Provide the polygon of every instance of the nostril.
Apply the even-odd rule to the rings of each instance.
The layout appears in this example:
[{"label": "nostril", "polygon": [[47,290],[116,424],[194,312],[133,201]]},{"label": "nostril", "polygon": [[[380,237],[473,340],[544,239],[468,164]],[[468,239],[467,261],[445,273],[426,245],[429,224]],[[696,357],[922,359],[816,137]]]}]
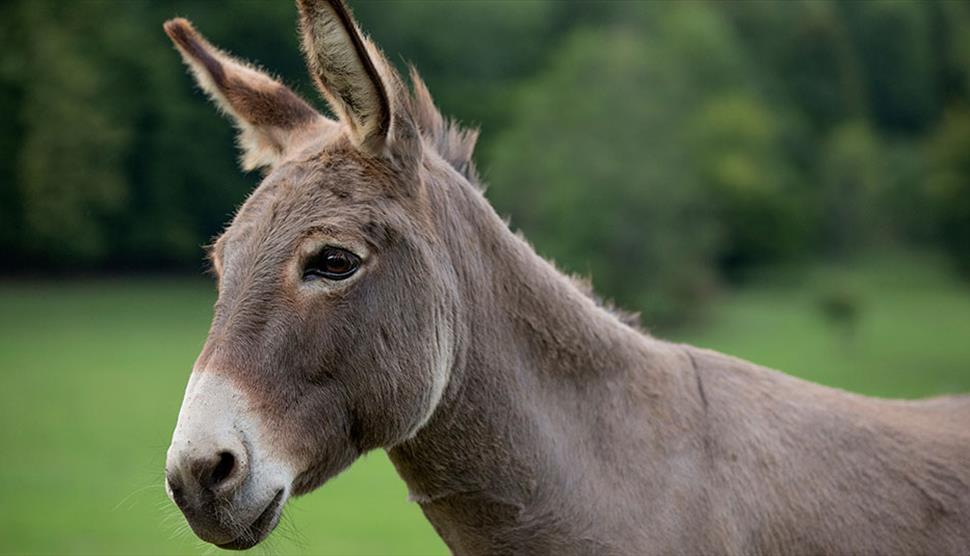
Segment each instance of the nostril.
[{"label": "nostril", "polygon": [[213,468],[209,478],[207,486],[211,489],[217,488],[225,482],[231,477],[237,465],[235,456],[230,451],[223,451],[218,454],[218,460],[216,464]]},{"label": "nostril", "polygon": [[[181,498],[191,504],[204,500],[211,500],[212,496],[221,497],[231,495],[236,487],[243,483],[247,475],[247,458],[245,452],[231,449],[223,449],[219,451],[209,452],[208,457],[186,457],[178,459],[179,464],[171,475],[169,486],[174,501]],[[182,491],[176,494],[175,490]]]}]

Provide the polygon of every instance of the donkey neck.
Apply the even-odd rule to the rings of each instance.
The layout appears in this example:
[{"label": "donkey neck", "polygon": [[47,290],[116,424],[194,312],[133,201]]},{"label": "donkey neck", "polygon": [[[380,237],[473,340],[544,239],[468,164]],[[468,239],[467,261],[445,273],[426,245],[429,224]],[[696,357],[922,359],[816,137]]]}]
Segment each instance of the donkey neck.
[{"label": "donkey neck", "polygon": [[[556,537],[565,542],[581,537],[594,543],[593,516],[608,510],[608,501],[626,481],[623,450],[639,450],[637,473],[649,473],[649,460],[641,454],[644,443],[656,446],[655,457],[662,459],[668,430],[690,426],[691,416],[679,410],[678,398],[696,394],[693,379],[676,372],[681,351],[629,327],[579,289],[574,282],[536,254],[525,241],[511,233],[480,194],[467,185],[428,180],[443,241],[447,244],[460,288],[456,338],[456,359],[448,388],[434,415],[413,438],[388,452],[415,499],[454,551],[495,552],[490,540],[522,537],[534,545]],[[654,425],[664,421],[666,433]]]}]

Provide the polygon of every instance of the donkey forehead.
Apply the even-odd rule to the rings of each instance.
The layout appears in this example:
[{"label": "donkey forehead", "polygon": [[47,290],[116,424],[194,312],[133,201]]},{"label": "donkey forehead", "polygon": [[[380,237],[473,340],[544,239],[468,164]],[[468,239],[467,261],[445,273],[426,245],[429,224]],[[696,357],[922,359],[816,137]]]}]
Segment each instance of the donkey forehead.
[{"label": "donkey forehead", "polygon": [[347,237],[379,247],[392,231],[403,233],[416,222],[408,216],[413,213],[412,200],[400,196],[397,182],[400,178],[378,161],[365,158],[353,152],[325,148],[279,166],[270,173],[243,204],[232,223],[217,243],[217,250],[227,244],[240,245],[254,245],[264,254],[275,247],[288,247],[309,235],[325,235]]}]

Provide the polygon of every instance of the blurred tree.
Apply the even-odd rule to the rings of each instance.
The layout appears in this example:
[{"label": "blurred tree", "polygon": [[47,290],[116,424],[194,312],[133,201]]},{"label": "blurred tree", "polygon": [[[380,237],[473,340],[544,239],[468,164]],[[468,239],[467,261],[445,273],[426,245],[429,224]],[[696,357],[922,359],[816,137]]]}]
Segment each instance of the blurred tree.
[{"label": "blurred tree", "polygon": [[106,60],[85,54],[106,38],[107,27],[96,22],[108,12],[92,13],[93,6],[74,4],[44,4],[42,9],[20,9],[19,21],[32,37],[44,37],[26,42],[22,56],[28,69],[24,73],[23,94],[19,112],[23,122],[23,134],[17,160],[18,182],[26,249],[34,256],[89,259],[100,257],[109,249],[105,224],[109,217],[124,209],[127,191],[121,162],[131,141],[131,130],[124,120],[124,102],[115,100]]},{"label": "blurred tree", "polygon": [[881,137],[880,155],[882,168],[881,173],[884,182],[879,188],[873,215],[874,231],[880,247],[890,247],[895,244],[910,248],[931,245],[935,242],[934,217],[924,184],[927,173],[927,161],[923,152],[922,138],[894,137]]},{"label": "blurred tree", "polygon": [[[521,227],[543,252],[573,271],[591,275],[598,290],[627,306],[640,309],[652,323],[688,317],[709,292],[713,281],[718,225],[694,155],[688,122],[710,97],[736,89],[745,81],[746,67],[729,28],[703,5],[663,6],[633,3],[620,22],[573,34],[555,57],[550,69],[522,87],[512,127],[493,144],[490,194],[500,211],[511,213],[513,225]],[[645,22],[646,33],[634,31],[633,21]]]},{"label": "blurred tree", "polygon": [[28,39],[23,23],[22,3],[0,3],[0,35],[3,39],[3,46],[0,50],[0,113],[5,115],[0,121],[0,253],[5,254],[0,260],[0,270],[17,267],[23,264],[23,247],[24,239],[20,193],[18,163],[23,127],[21,111],[25,93],[24,81],[27,67],[23,55]]},{"label": "blurred tree", "polygon": [[448,4],[447,10],[438,2],[363,2],[354,4],[354,10],[363,28],[377,38],[382,48],[401,70],[407,61],[416,65],[444,112],[474,125],[488,122],[488,132],[482,136],[481,145],[485,151],[496,131],[507,124],[510,113],[508,106],[517,81],[534,73],[544,61],[550,47],[565,30],[562,23],[576,7],[548,0],[497,3],[489,0],[467,0]]},{"label": "blurred tree", "polygon": [[940,237],[962,272],[970,276],[970,109],[953,107],[947,112],[942,125],[928,144],[928,157],[930,161],[930,171],[926,185],[935,209]]},{"label": "blurred tree", "polygon": [[821,161],[821,203],[825,244],[831,253],[838,255],[851,254],[872,243],[879,216],[876,201],[886,180],[885,170],[878,140],[863,121],[850,121],[834,129],[825,143]]},{"label": "blurred tree", "polygon": [[[825,252],[850,253],[886,242],[940,242],[961,262],[967,257],[965,144],[966,106],[970,105],[970,3],[932,0],[922,2],[823,0],[695,2],[686,4],[471,0],[466,2],[352,2],[359,20],[396,63],[411,61],[420,69],[445,112],[484,129],[478,157],[498,206],[545,252],[573,270],[591,274],[603,291],[659,320],[688,315],[720,275],[739,276],[752,266]],[[159,24],[176,14],[190,18],[221,47],[272,70],[321,109],[299,54],[293,5],[253,0],[92,0],[70,3],[53,0],[6,0],[0,8],[0,182],[0,271],[76,269],[199,269],[202,245],[215,235],[260,176],[240,174],[233,158],[233,130],[193,87]]]},{"label": "blurred tree", "polygon": [[939,72],[936,77],[941,83],[940,89],[945,103],[952,103],[967,99],[970,92],[970,35],[967,31],[970,26],[970,4],[963,2],[954,2],[946,0],[935,0],[930,3],[931,33],[930,39],[933,45],[935,60]]},{"label": "blurred tree", "polygon": [[702,189],[715,207],[724,232],[721,261],[726,271],[781,259],[806,247],[809,235],[809,223],[814,216],[810,202],[811,197],[800,186],[797,166],[785,148],[794,132],[782,111],[773,108],[753,93],[737,92],[715,96],[705,102],[686,120],[688,144],[684,147],[690,150],[694,167],[702,180]]},{"label": "blurred tree", "polygon": [[[144,2],[119,3],[101,0],[82,3],[21,2],[4,5],[11,15],[4,20],[22,40],[21,48],[4,50],[3,65],[3,101],[10,107],[9,125],[19,125],[21,131],[3,137],[19,139],[14,147],[0,154],[0,168],[14,177],[2,191],[3,211],[13,214],[11,228],[0,224],[0,239],[17,237],[12,267],[26,265],[57,270],[67,260],[72,271],[80,267],[131,266],[138,268],[198,267],[201,261],[200,245],[217,232],[255,180],[241,176],[231,152],[233,130],[193,89],[173,47],[161,31],[160,22],[176,13],[189,14],[234,30],[228,44],[244,44],[249,33],[292,44],[265,44],[267,52],[289,51],[290,67],[303,69],[292,27],[292,7],[251,2],[232,4],[240,18],[233,23],[219,16],[218,5],[187,2],[162,6]],[[261,27],[275,32],[253,32]]]},{"label": "blurred tree", "polygon": [[941,110],[940,83],[936,78],[937,62],[934,58],[930,12],[932,8],[930,3],[887,0],[872,0],[864,2],[843,2],[841,6],[846,15],[845,19],[861,63],[858,69],[866,84],[865,88],[873,121],[890,132],[915,133],[934,123]]},{"label": "blurred tree", "polygon": [[[737,0],[718,5],[735,25],[755,64],[763,70],[760,75],[765,87],[779,102],[796,109],[810,128],[823,136],[830,127],[864,112],[865,101],[864,86],[860,73],[860,63],[852,42],[852,38],[839,9],[840,4],[829,0],[794,0],[786,2],[754,2]],[[802,145],[811,157],[814,137]]]}]

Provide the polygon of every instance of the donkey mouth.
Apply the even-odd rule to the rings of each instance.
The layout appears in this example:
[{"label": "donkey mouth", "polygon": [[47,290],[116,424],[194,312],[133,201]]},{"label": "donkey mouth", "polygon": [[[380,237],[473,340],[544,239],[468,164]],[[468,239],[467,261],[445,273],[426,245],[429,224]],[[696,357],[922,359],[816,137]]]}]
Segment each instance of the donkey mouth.
[{"label": "donkey mouth", "polygon": [[229,542],[221,544],[216,544],[219,548],[231,550],[243,550],[251,548],[263,540],[274,528],[279,519],[284,495],[284,489],[280,489],[259,516],[235,539]]}]

